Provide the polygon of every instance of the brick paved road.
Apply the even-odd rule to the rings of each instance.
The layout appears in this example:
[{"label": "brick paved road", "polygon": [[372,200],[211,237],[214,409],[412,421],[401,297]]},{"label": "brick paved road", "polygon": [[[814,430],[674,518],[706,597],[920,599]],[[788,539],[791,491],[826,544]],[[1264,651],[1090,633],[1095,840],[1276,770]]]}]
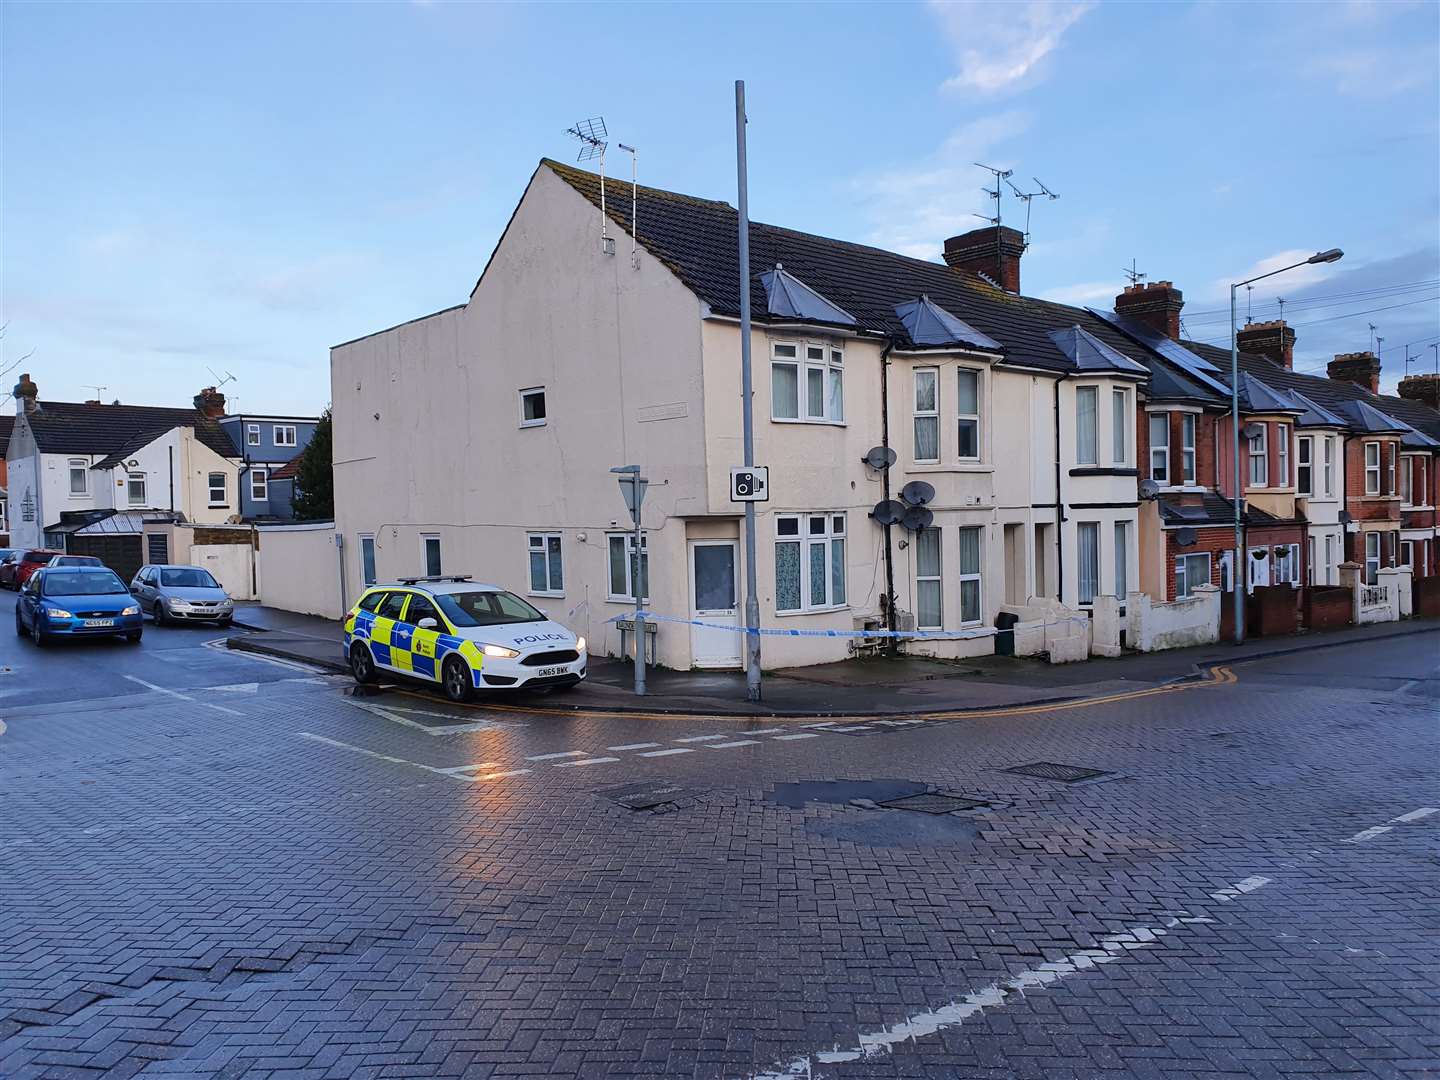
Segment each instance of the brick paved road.
[{"label": "brick paved road", "polygon": [[[1033,1077],[1440,1076],[1440,887],[1437,883],[1437,736],[1435,634],[1237,666],[1238,681],[1092,706],[948,723],[839,725],[460,712],[422,694],[345,698],[342,682],[199,648],[208,634],[186,628],[194,661],[144,658],[147,686],[91,683],[80,698],[66,667],[93,663],[86,647],[45,657],[5,639],[0,657],[23,683],[0,736],[0,1068],[5,1077],[290,1077],[573,1076],[676,1077]],[[931,789],[990,804],[944,816],[865,804]],[[1086,766],[1104,774],[1073,785],[1004,771],[1037,760]],[[654,810],[627,810],[609,797],[619,787],[664,801]],[[147,635],[144,651],[175,646],[168,631]]]}]

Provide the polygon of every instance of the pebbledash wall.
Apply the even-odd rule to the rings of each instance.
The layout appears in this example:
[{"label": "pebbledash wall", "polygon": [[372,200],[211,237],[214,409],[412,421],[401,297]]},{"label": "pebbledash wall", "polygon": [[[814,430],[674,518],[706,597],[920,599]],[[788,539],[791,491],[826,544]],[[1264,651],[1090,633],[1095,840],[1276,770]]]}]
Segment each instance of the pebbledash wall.
[{"label": "pebbledash wall", "polygon": [[[536,174],[468,303],[332,349],[336,528],[343,539],[348,603],[364,588],[366,544],[372,542],[376,580],[426,572],[426,537],[438,538],[442,571],[505,585],[588,637],[595,652],[619,653],[620,633],[610,621],[633,605],[611,593],[607,552],[611,536],[630,528],[611,466],[638,463],[651,481],[644,511],[650,566],[649,609],[682,618],[691,616],[690,548],[699,541],[740,539],[740,507],[728,499],[728,470],[741,462],[738,325],[717,318],[647,250],[601,254],[595,208],[544,166]],[[1099,592],[1124,594],[1138,584],[1133,422],[1135,383],[1107,374],[1069,379],[990,367],[990,355],[960,351],[889,358],[890,432],[899,459],[891,477],[892,493],[911,478],[935,485],[945,629],[991,627],[1001,606],[1057,594],[1072,606],[1079,599],[1075,551],[1080,524],[1095,524],[1100,539]],[[765,627],[847,631],[882,620],[879,599],[885,588],[880,529],[867,515],[882,495],[881,475],[861,462],[866,451],[881,441],[881,347],[876,340],[811,327],[765,326],[754,330],[756,460],[771,467],[770,501],[759,505],[757,579]],[[783,516],[843,518],[844,602],[800,613],[776,613],[776,540]],[[915,464],[912,415],[914,368],[938,367],[943,398],[953,395],[960,365],[981,370],[982,450],[978,463]],[[770,359],[776,341],[843,350],[845,424],[771,421]],[[1083,468],[1075,465],[1075,388],[1094,384],[1104,405],[1117,387],[1130,394],[1126,462]],[[772,667],[842,660],[850,649],[845,638],[766,637],[763,664]],[[559,533],[563,551],[564,589],[530,592],[528,534]],[[959,578],[961,527],[981,527],[981,600],[978,618],[962,621]],[[678,669],[716,660],[712,634],[703,653],[686,626],[664,624],[657,635],[658,660]],[[897,527],[894,540],[897,607],[916,613],[916,536]],[[916,642],[909,651],[948,656],[988,654],[993,640]],[[519,392],[538,387],[545,392],[545,422],[526,426]],[[1099,446],[1112,447],[1111,408],[1097,409]],[[1058,521],[1055,456],[1057,393],[1063,518]],[[957,438],[953,424],[941,422],[945,447]],[[1116,572],[1123,561],[1128,580],[1117,588]],[[741,635],[735,633],[733,665],[739,664]]]}]

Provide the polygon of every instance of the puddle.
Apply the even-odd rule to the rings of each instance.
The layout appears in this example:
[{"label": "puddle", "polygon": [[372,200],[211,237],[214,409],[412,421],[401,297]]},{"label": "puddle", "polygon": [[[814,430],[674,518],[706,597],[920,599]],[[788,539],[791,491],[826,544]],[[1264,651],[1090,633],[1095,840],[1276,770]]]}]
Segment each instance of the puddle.
[{"label": "puddle", "polygon": [[808,781],[776,784],[771,799],[789,808],[800,809],[808,802],[848,805],[852,800],[863,799],[878,803],[928,791],[929,785],[915,782],[891,779],[861,780]]}]

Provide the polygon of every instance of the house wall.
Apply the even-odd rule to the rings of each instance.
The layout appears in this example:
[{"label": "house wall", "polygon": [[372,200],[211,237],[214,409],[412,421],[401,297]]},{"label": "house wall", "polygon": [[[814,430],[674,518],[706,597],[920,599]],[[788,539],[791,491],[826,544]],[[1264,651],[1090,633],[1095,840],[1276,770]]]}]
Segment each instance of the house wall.
[{"label": "house wall", "polygon": [[[178,427],[128,456],[125,463],[105,470],[91,470],[91,484],[95,506],[123,511],[138,509],[174,510],[184,514],[188,521],[201,524],[223,523],[235,511],[230,507],[234,489],[234,465],[198,439],[191,427]],[[225,475],[227,482],[227,503],[219,506],[210,506],[208,476],[213,472]],[[137,503],[129,502],[127,482],[130,473],[144,474],[146,480],[145,499]],[[64,481],[68,486],[68,466],[61,469]],[[45,455],[58,458],[64,467],[67,460],[57,455]]]},{"label": "house wall", "polygon": [[[651,482],[643,513],[650,553],[650,608],[662,612],[686,611],[686,518],[707,517],[699,302],[666,268],[641,248],[635,270],[626,252],[601,254],[597,210],[543,167],[520,204],[469,304],[332,349],[337,527],[345,539],[349,601],[361,588],[359,535],[374,534],[379,579],[423,571],[422,533],[440,536],[443,567],[528,594],[526,530],[560,532],[564,554],[564,595],[531,598],[535,604],[603,647],[619,643],[606,621],[632,605],[607,600],[606,533],[631,525],[611,466],[639,463]],[[659,637],[661,663],[689,666],[689,638],[683,628],[663,627]],[[547,417],[544,426],[520,427],[520,389],[546,388]]]},{"label": "house wall", "polygon": [[340,619],[350,604],[341,600],[341,565],[336,546],[336,531],[333,524],[262,526],[258,528],[257,571],[259,598],[263,605],[334,619]]},{"label": "house wall", "polygon": [[[237,414],[219,419],[219,424],[235,445],[242,460],[239,468],[238,499],[237,512],[247,517],[293,518],[293,483],[289,481],[271,483],[268,487],[266,500],[252,498],[250,476],[251,469],[269,473],[292,459],[306,448],[313,436],[317,422],[316,418],[300,419],[294,418]],[[296,446],[280,446],[275,443],[275,429],[278,425],[296,428]],[[250,445],[247,441],[247,429],[251,424],[259,426],[259,445]]]}]

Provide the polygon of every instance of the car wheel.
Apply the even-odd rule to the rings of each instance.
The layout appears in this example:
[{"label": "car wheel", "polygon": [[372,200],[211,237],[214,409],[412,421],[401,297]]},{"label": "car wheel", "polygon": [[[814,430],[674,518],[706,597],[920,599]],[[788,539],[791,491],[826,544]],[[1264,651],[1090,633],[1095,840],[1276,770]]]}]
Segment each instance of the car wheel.
[{"label": "car wheel", "polygon": [[22,621],[18,608],[15,614],[15,627],[16,635],[20,637],[26,636],[26,630]]},{"label": "car wheel", "polygon": [[48,646],[51,642],[51,636],[37,625],[30,630],[30,635],[37,646],[44,647]]},{"label": "car wheel", "polygon": [[451,656],[446,659],[442,667],[442,687],[448,700],[457,703],[465,703],[472,699],[474,690],[473,681],[468,663],[458,656]]},{"label": "car wheel", "polygon": [[368,649],[365,645],[358,643],[352,646],[349,657],[351,672],[356,682],[365,685],[372,684],[378,681],[376,666]]},{"label": "car wheel", "polygon": [[134,644],[141,643],[143,631],[141,630],[134,630],[125,635],[127,642]]},{"label": "car wheel", "polygon": [[157,600],[154,605],[152,611],[152,617],[156,626],[165,626],[165,619],[164,608],[162,602]]}]

